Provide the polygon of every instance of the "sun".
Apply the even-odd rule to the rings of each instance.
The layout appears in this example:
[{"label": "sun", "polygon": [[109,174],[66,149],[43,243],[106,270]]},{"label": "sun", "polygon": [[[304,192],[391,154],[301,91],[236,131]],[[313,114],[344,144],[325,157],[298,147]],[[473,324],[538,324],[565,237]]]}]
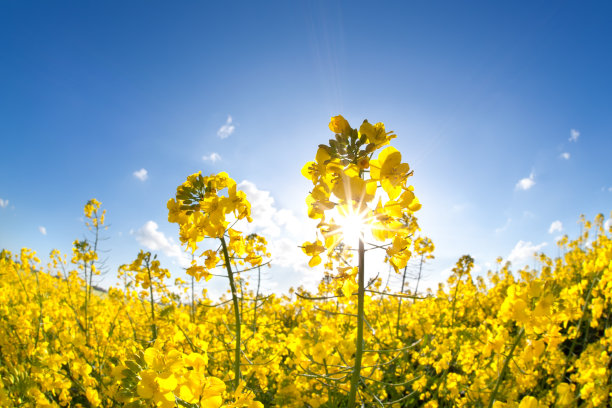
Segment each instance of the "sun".
[{"label": "sun", "polygon": [[354,212],[351,208],[348,212],[338,211],[338,215],[336,222],[339,227],[339,230],[343,237],[343,241],[349,243],[356,243],[363,235],[366,231],[367,222],[365,214]]}]

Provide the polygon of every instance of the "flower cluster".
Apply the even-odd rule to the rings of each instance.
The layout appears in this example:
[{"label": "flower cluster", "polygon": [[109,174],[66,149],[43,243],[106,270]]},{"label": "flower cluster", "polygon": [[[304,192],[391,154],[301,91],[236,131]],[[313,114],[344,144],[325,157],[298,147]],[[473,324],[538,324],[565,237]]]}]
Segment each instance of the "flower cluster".
[{"label": "flower cluster", "polygon": [[123,364],[117,367],[115,371],[120,374],[122,387],[120,393],[121,398],[126,402],[137,403],[146,402],[160,408],[172,408],[178,404],[184,406],[206,408],[229,408],[233,407],[256,408],[263,408],[262,404],[253,400],[254,394],[239,389],[237,401],[233,403],[223,404],[226,385],[221,379],[208,374],[208,356],[205,350],[200,353],[196,352],[184,353],[172,347],[165,351],[161,342],[157,342],[155,347],[148,348],[143,352],[141,351]]},{"label": "flower cluster", "polygon": [[194,252],[197,247],[197,243],[201,241],[206,237],[219,238],[224,235],[230,222],[246,218],[250,223],[252,220],[250,214],[250,205],[244,192],[237,190],[236,182],[224,172],[206,177],[199,172],[189,176],[185,182],[177,188],[176,197],[169,200],[167,206],[169,212],[168,221],[172,223],[178,223],[180,227],[180,239],[182,243],[188,245]]},{"label": "flower cluster", "polygon": [[387,249],[387,259],[396,271],[406,266],[411,254],[409,249],[413,244],[412,235],[419,229],[414,214],[421,206],[413,191],[413,187],[407,184],[408,177],[412,175],[409,165],[403,162],[400,151],[387,144],[396,136],[391,132],[386,131],[383,123],[370,124],[366,119],[358,129],[353,129],[341,115],[332,118],[329,127],[336,137],[330,140],[328,145],[319,145],[315,160],[306,164],[301,173],[313,183],[313,188],[306,200],[309,218],[321,220],[317,226],[324,239],[305,243],[302,250],[311,257],[309,265],[314,266],[321,262],[320,254],[327,249],[329,253],[342,239],[346,244],[347,230],[357,224],[357,233],[364,233],[365,225],[378,242],[392,241]]}]

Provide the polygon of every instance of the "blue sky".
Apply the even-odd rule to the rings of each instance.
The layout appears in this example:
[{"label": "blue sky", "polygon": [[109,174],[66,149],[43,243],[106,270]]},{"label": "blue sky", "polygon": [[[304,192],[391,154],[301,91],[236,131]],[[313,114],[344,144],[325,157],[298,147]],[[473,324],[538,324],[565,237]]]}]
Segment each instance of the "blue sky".
[{"label": "blue sky", "polygon": [[[363,119],[383,122],[399,136],[393,142],[416,173],[411,181],[423,206],[419,216],[423,233],[434,240],[437,258],[425,268],[430,282],[443,278],[459,256],[470,253],[483,273],[498,255],[519,265],[532,264],[529,255],[535,248],[556,256],[555,238],[565,233],[576,237],[580,213],[591,219],[601,211],[608,219],[612,208],[612,107],[611,6],[606,2],[385,2],[373,3],[325,1],[317,2],[52,2],[4,1],[0,5],[0,134],[2,146],[0,165],[0,249],[34,248],[44,260],[52,247],[68,254],[74,239],[83,237],[82,206],[95,196],[107,211],[106,254],[109,273],[102,284],[111,284],[118,265],[132,261],[140,248],[154,250],[174,273],[181,270],[177,225],[167,223],[166,203],[186,176],[200,170],[205,174],[227,171],[251,196],[260,217],[255,230],[267,234],[275,250],[275,266],[266,273],[267,290],[285,291],[289,286],[316,281],[318,274],[303,267],[307,259],[297,248],[303,238],[314,237],[314,224],[306,222],[304,200],[311,186],[299,173],[303,164],[314,158],[317,145],[329,139],[328,118],[341,113],[357,128]],[[211,287],[226,287],[225,282],[210,282]]]}]

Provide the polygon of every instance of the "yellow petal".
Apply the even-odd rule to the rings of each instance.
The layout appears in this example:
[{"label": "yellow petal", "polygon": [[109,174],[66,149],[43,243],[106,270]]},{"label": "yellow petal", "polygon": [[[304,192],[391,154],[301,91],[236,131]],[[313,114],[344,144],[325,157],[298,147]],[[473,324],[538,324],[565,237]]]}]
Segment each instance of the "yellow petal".
[{"label": "yellow petal", "polygon": [[321,257],[318,255],[316,255],[312,257],[308,264],[311,268],[312,267],[316,266],[321,263]]},{"label": "yellow petal", "polygon": [[153,366],[156,359],[160,351],[154,348],[147,348],[144,353],[144,359],[148,366]]},{"label": "yellow petal", "polygon": [[381,163],[385,163],[389,160],[393,161],[397,161],[397,163],[401,162],[401,154],[398,150],[391,146],[389,146],[380,152],[378,159]]},{"label": "yellow petal", "polygon": [[329,127],[331,131],[337,134],[345,134],[349,132],[350,132],[351,128],[348,122],[343,116],[339,115],[332,117],[329,124]]},{"label": "yellow petal", "polygon": [[348,279],[344,281],[344,282],[341,289],[344,296],[349,297],[352,295],[353,291],[353,289],[351,283],[349,279]]},{"label": "yellow petal", "polygon": [[[314,181],[313,178],[313,174],[312,169],[313,171],[313,166],[315,166],[315,162],[310,161],[303,166],[301,170],[301,174],[306,178]],[[167,204],[170,205],[170,204],[171,203]]]},{"label": "yellow petal", "polygon": [[163,375],[157,377],[156,381],[158,384],[162,392],[166,392],[173,391],[177,386],[177,380],[173,374],[168,373],[164,373]]},{"label": "yellow petal", "polygon": [[324,162],[330,159],[331,159],[331,157],[326,149],[322,147],[319,147],[317,151],[315,159],[318,164],[324,164]]}]

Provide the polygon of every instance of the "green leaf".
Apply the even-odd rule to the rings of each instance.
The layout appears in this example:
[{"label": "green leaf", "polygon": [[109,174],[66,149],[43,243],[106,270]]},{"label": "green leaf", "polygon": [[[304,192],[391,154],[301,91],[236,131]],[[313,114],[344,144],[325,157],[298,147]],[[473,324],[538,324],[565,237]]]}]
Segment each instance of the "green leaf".
[{"label": "green leaf", "polygon": [[160,313],[160,317],[163,318],[165,318],[172,314],[174,311],[174,305],[172,305],[165,307]]},{"label": "green leaf", "polygon": [[130,360],[127,360],[125,364],[133,373],[137,373],[141,371],[142,368],[135,362]]}]

